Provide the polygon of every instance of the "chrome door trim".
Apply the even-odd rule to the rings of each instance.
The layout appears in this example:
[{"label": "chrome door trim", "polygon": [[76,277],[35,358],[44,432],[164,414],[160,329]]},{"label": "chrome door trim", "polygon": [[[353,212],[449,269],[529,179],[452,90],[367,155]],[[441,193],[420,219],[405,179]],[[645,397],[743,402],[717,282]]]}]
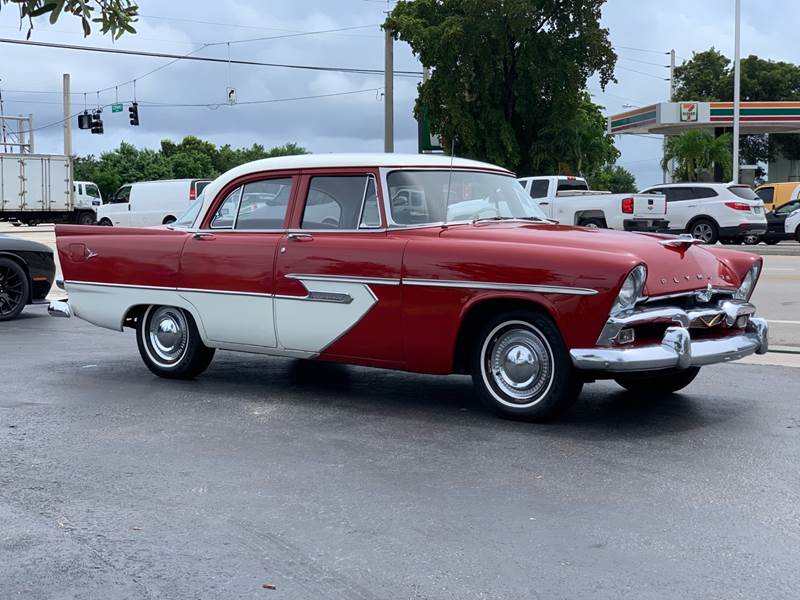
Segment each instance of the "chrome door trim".
[{"label": "chrome door trim", "polygon": [[400,285],[402,281],[398,278],[362,277],[354,276],[324,275],[312,274],[286,274],[284,277],[288,279],[314,281],[349,283],[372,285]]},{"label": "chrome door trim", "polygon": [[598,294],[598,290],[577,287],[528,284],[520,284],[493,282],[477,282],[454,280],[445,280],[402,278],[402,284],[412,286],[436,287],[506,291],[513,291],[531,293],[560,294],[589,296]]}]

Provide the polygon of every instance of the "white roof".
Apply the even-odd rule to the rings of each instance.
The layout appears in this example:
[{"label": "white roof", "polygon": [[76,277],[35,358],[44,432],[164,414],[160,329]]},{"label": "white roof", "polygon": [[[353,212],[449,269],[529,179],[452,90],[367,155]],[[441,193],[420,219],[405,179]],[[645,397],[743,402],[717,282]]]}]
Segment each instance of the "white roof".
[{"label": "white roof", "polygon": [[745,184],[739,184],[732,182],[723,183],[715,182],[682,182],[680,183],[667,183],[650,186],[644,189],[650,189],[668,187],[672,188],[673,187],[677,188],[684,187],[709,187],[718,189],[727,188],[731,186],[742,187],[750,187]]},{"label": "white roof", "polygon": [[[224,173],[207,186],[204,192],[204,204],[201,214],[205,213],[211,201],[229,182],[243,175],[251,173],[296,169],[366,167],[439,167],[446,168],[451,167],[451,157],[440,154],[361,153],[331,153],[329,154],[314,154],[283,156],[258,160],[243,164]],[[505,170],[495,165],[472,160],[454,157],[452,163],[454,167]]]}]

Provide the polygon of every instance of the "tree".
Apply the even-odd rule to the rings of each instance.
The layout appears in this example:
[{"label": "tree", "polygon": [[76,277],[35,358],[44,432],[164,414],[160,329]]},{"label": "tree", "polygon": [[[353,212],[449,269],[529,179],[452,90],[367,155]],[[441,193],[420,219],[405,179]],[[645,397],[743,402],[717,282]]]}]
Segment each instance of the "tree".
[{"label": "tree", "polygon": [[[713,48],[693,55],[692,59],[675,68],[676,101],[733,101],[733,69],[730,60]],[[741,59],[741,96],[743,101],[800,101],[800,66],[785,62],[765,60],[753,55]],[[741,157],[747,163],[768,162],[779,153],[789,159],[800,160],[800,135],[773,134],[768,137],[764,135],[752,135],[742,136],[740,143]]]},{"label": "tree", "polygon": [[602,87],[612,80],[616,57],[608,38],[608,31],[599,25],[603,0],[508,0],[489,2],[478,0],[400,0],[383,25],[397,38],[407,42],[423,64],[433,69],[431,78],[420,86],[415,111],[418,118],[425,112],[433,130],[441,134],[447,147],[454,146],[457,154],[497,163],[522,173],[554,173],[562,163],[576,171],[597,161],[594,151],[578,133],[582,120],[595,118],[580,111],[589,110],[583,90],[589,77],[597,73]]},{"label": "tree", "polygon": [[254,144],[248,148],[235,149],[228,145],[218,148],[213,144],[193,136],[188,136],[179,143],[162,139],[160,150],[140,149],[124,142],[115,150],[101,154],[98,159],[93,156],[77,157],[74,164],[74,179],[81,181],[95,181],[104,197],[111,195],[122,185],[129,182],[175,178],[212,178],[240,164],[263,158],[307,153],[306,149],[294,143],[290,143],[267,150],[260,144]]},{"label": "tree", "polygon": [[674,160],[678,163],[675,174],[678,179],[688,181],[697,181],[702,174],[712,169],[715,163],[722,164],[725,180],[731,176],[732,167],[731,134],[726,134],[716,137],[710,131],[694,129],[677,136],[668,137],[661,167],[666,169],[670,161]]},{"label": "tree", "polygon": [[28,23],[27,39],[30,39],[34,26],[33,18],[48,15],[50,24],[55,24],[62,14],[66,13],[80,19],[82,24],[84,36],[89,36],[91,32],[91,23],[99,23],[103,34],[110,33],[115,40],[121,37],[125,32],[132,33],[137,32],[132,24],[138,20],[138,5],[132,0],[0,0],[0,9],[7,4],[17,5],[21,23],[27,19]]},{"label": "tree", "polygon": [[618,165],[606,165],[598,171],[592,174],[587,178],[591,189],[602,190],[606,190],[615,193],[635,193],[638,189],[634,175],[629,171],[623,167]]}]

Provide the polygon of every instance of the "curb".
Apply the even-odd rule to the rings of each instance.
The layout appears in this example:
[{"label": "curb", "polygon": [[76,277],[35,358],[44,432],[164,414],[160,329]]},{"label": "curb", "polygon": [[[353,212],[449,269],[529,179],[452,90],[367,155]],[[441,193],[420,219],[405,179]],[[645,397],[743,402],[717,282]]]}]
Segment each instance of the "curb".
[{"label": "curb", "polygon": [[800,354],[800,347],[790,346],[770,346],[768,352],[768,353],[791,354]]}]

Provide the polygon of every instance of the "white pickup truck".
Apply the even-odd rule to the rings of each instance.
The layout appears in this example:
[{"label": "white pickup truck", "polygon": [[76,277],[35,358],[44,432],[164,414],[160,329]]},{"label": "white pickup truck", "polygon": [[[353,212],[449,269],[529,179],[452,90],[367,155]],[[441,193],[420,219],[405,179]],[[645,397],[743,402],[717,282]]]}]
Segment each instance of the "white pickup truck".
[{"label": "white pickup truck", "polygon": [[585,179],[571,176],[537,176],[520,178],[520,182],[532,198],[536,200],[547,216],[563,224],[631,231],[659,231],[667,229],[666,202],[664,194],[615,194],[604,191],[591,191]]}]

